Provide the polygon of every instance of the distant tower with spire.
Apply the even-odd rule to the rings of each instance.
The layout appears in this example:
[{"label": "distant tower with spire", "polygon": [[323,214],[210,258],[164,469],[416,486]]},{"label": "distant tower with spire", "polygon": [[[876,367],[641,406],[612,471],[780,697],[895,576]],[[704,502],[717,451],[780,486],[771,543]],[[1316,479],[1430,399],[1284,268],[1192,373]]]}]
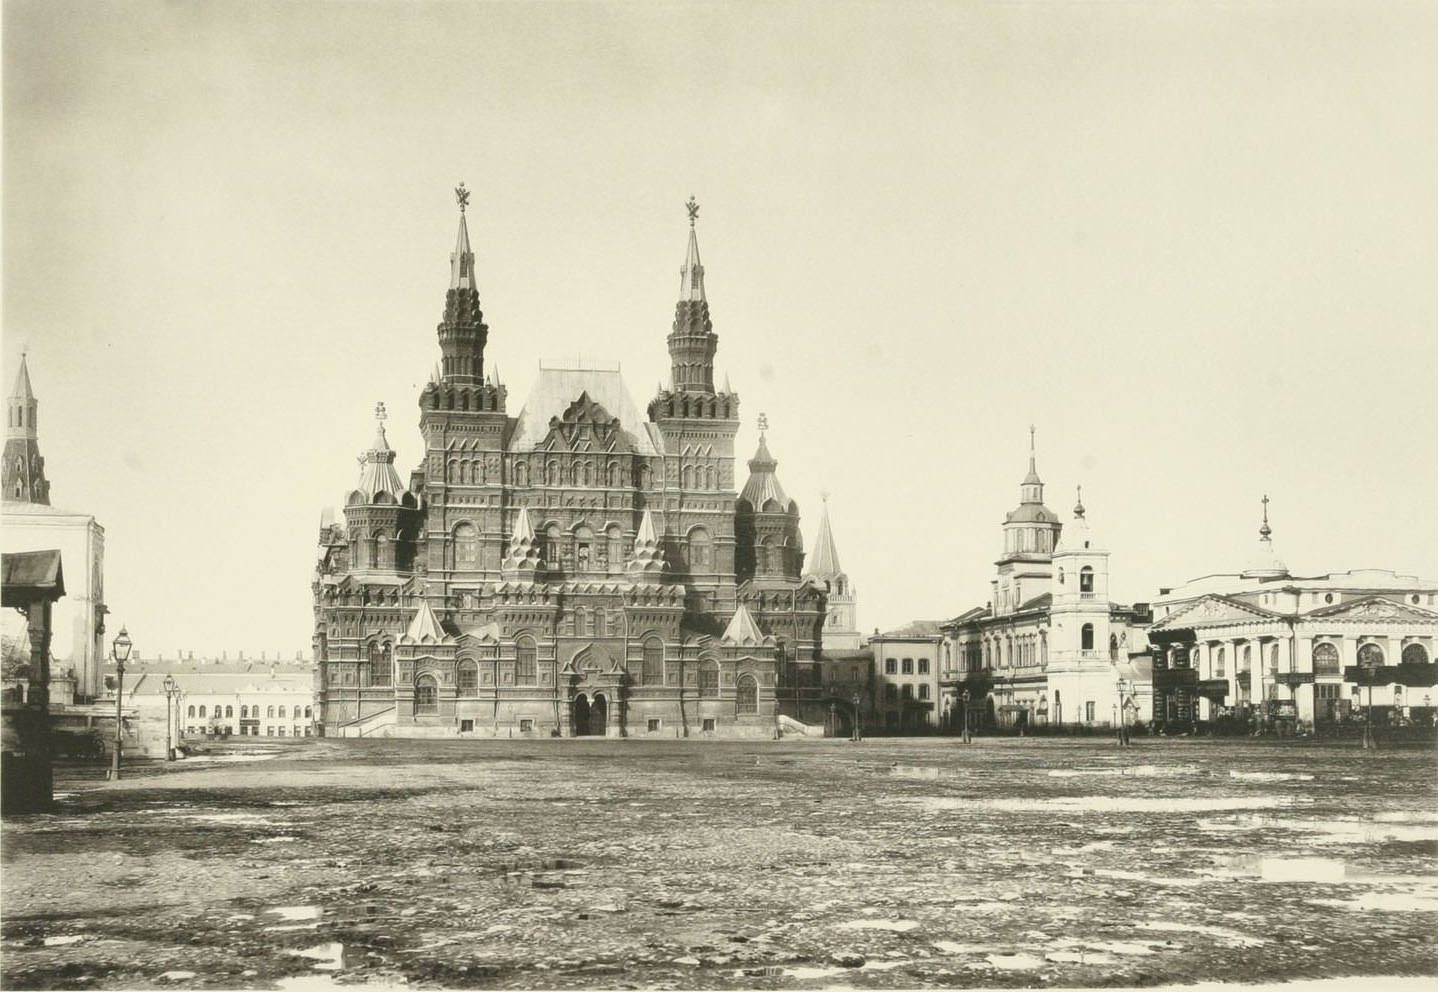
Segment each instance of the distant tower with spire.
[{"label": "distant tower with spire", "polygon": [[7,432],[4,452],[3,475],[4,501],[50,505],[49,483],[44,474],[44,460],[39,451],[37,421],[38,403],[33,392],[28,371],[27,358],[23,353],[20,366],[8,403]]},{"label": "distant tower with spire", "polygon": [[1004,537],[1003,554],[997,562],[998,573],[993,581],[993,610],[999,615],[1014,612],[1025,602],[1047,591],[1052,574],[1052,555],[1063,526],[1057,514],[1043,504],[1044,485],[1036,469],[1036,427],[1030,426],[1030,453],[1028,471],[1021,485],[1021,501],[1018,507],[1007,514],[1003,527]]},{"label": "distant tower with spire", "polygon": [[748,462],[750,474],[740,494],[736,512],[737,572],[741,582],[748,579],[761,583],[799,578],[804,556],[797,503],[785,494],[776,472],[778,462],[770,452],[767,443],[768,418],[761,413],[758,423],[760,435],[755,455]]},{"label": "distant tower with spire", "polygon": [[672,382],[675,392],[715,393],[713,360],[717,346],[717,336],[713,330],[704,286],[704,269],[701,262],[695,229],[699,206],[692,195],[686,204],[690,227],[685,261],[681,269],[681,284],[672,331],[668,338],[668,346],[672,364]]},{"label": "distant tower with spire", "polygon": [[819,532],[804,575],[824,587],[827,594],[823,636],[823,643],[826,648],[842,650],[856,650],[861,646],[862,638],[857,622],[856,607],[857,594],[849,578],[842,568],[833,535],[827,493],[822,494],[822,512]]}]

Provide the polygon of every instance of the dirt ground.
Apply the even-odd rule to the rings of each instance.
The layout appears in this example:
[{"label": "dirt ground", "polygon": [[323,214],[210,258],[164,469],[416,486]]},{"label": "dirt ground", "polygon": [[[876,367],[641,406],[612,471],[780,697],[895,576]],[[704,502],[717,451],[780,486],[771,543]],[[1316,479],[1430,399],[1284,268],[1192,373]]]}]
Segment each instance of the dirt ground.
[{"label": "dirt ground", "polygon": [[3,830],[3,987],[8,988],[301,988],[377,982],[415,986],[538,988],[750,988],[1142,985],[1209,980],[1252,982],[1351,975],[1438,975],[1438,777],[1432,750],[1364,752],[1350,745],[1142,740],[1122,751],[1106,740],[919,740],[759,742],[604,741],[296,741],[140,769],[119,783],[62,776],[56,813],[6,820]]}]

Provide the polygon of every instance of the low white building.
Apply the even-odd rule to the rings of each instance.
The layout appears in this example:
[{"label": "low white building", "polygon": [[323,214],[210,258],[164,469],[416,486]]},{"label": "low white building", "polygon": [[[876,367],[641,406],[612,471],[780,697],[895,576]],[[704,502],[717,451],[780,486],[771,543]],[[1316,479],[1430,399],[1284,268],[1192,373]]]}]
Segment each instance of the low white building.
[{"label": "low white building", "polygon": [[1434,657],[1438,644],[1438,582],[1374,568],[1303,576],[1292,575],[1272,544],[1266,499],[1256,554],[1242,572],[1208,575],[1162,592],[1153,604],[1155,621],[1148,634],[1155,647],[1155,725],[1177,728],[1230,716],[1247,721],[1286,718],[1319,726],[1349,719],[1371,704],[1380,721],[1432,720],[1436,701]]}]

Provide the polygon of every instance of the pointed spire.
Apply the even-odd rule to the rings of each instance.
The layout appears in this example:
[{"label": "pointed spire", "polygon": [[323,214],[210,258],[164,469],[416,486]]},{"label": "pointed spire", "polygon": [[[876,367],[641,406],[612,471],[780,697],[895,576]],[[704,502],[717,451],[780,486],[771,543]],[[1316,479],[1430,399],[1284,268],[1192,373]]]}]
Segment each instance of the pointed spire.
[{"label": "pointed spire", "polygon": [[692,195],[686,205],[689,217],[690,227],[685,263],[681,269],[681,278],[680,301],[704,302],[706,298],[704,289],[703,268],[700,258],[695,227],[699,206]]},{"label": "pointed spire", "polygon": [[28,371],[27,354],[22,352],[22,358],[10,399],[28,402],[35,399]]},{"label": "pointed spire", "polygon": [[1263,506],[1262,521],[1259,531],[1260,539],[1254,555],[1241,575],[1245,578],[1274,578],[1288,575],[1287,567],[1274,548],[1271,538],[1272,532],[1268,518],[1269,497],[1265,494],[1261,501]]},{"label": "pointed spire", "polygon": [[625,564],[625,571],[631,581],[641,584],[650,584],[659,582],[667,568],[651,510],[646,508],[637,532],[633,548]]},{"label": "pointed spire", "polygon": [[367,502],[374,499],[378,493],[387,493],[398,501],[406,490],[394,466],[396,454],[388,444],[384,428],[384,420],[388,418],[384,403],[379,401],[375,406],[376,433],[370,449],[361,453],[359,458],[360,476],[357,488]]},{"label": "pointed spire", "polygon": [[511,545],[524,541],[534,542],[535,534],[527,507],[521,507],[511,538]]},{"label": "pointed spire", "polygon": [[643,546],[652,546],[657,544],[657,537],[651,509],[645,508],[640,525],[636,535],[636,547]]},{"label": "pointed spire", "polygon": [[744,646],[755,646],[765,643],[766,639],[746,605],[741,602],[721,637],[721,642]]},{"label": "pointed spire", "polygon": [[1038,475],[1036,469],[1036,427],[1031,424],[1030,429],[1031,438],[1030,455],[1028,473],[1024,481],[1023,485],[1042,485],[1041,480]]},{"label": "pointed spire", "polygon": [[750,474],[739,497],[746,500],[755,511],[762,510],[771,500],[776,501],[781,508],[787,511],[789,507],[789,500],[782,488],[775,473],[778,463],[767,447],[767,431],[769,426],[766,414],[760,413],[758,420],[760,435],[755,454],[748,462]]},{"label": "pointed spire", "polygon": [[830,578],[840,575],[842,571],[832,531],[828,507],[828,492],[820,494],[823,501],[820,527],[814,551],[806,574],[821,578]]},{"label": "pointed spire", "polygon": [[451,257],[451,289],[477,289],[474,270],[474,256],[470,246],[466,217],[466,210],[470,194],[462,182],[455,190],[456,198],[460,208],[460,215],[455,250]]},{"label": "pointed spire", "polygon": [[419,606],[406,631],[405,637],[409,640],[417,642],[431,641],[438,642],[445,640],[447,636],[437,616],[426,599],[420,598]]}]

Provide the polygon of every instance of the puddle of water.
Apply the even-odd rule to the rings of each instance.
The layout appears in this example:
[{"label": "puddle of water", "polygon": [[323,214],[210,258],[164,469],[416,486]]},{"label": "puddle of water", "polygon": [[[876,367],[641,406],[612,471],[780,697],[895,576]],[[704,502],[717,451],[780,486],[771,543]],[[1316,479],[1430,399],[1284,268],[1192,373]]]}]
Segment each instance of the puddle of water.
[{"label": "puddle of water", "polygon": [[1230,770],[1229,777],[1233,779],[1258,782],[1301,781],[1311,781],[1315,778],[1312,774],[1272,772],[1242,772],[1235,770]]},{"label": "puddle of water", "polygon": [[890,767],[889,773],[897,777],[927,780],[931,780],[954,775],[954,771],[934,766],[895,765]]},{"label": "puddle of water", "polygon": [[1027,953],[1017,953],[1013,954],[989,954],[986,959],[991,966],[1005,970],[1027,970],[1041,967],[1044,963],[1043,959]]},{"label": "puddle of water", "polygon": [[251,840],[251,843],[259,844],[274,843],[283,843],[294,842],[299,840],[298,836],[287,835],[277,835],[274,836],[255,838]]},{"label": "puddle of water", "polygon": [[1403,813],[1393,814],[1378,813],[1372,821],[1361,819],[1323,819],[1309,820],[1258,814],[1203,820],[1197,824],[1201,830],[1212,832],[1230,832],[1261,829],[1284,830],[1316,834],[1312,842],[1327,844],[1377,844],[1389,841],[1419,841],[1438,840],[1438,818],[1429,821],[1424,814]]},{"label": "puddle of water", "polygon": [[180,970],[171,970],[163,973],[158,976],[156,981],[182,981],[192,979],[196,977],[196,973],[192,971]]},{"label": "puddle of water", "polygon": [[1045,953],[1045,958],[1050,961],[1064,963],[1072,963],[1092,965],[1109,964],[1115,963],[1117,959],[1113,955],[1094,951],[1087,952],[1081,951],[1058,951]]},{"label": "puddle of water", "polygon": [[1353,900],[1309,900],[1313,904],[1366,912],[1438,912],[1438,898],[1411,893],[1366,893]]},{"label": "puddle of water", "polygon": [[1306,804],[1313,800],[1283,796],[1220,797],[1210,798],[1186,797],[1156,798],[1094,796],[1075,796],[1044,799],[1009,798],[980,800],[957,797],[932,797],[898,798],[892,802],[921,805],[933,811],[984,808],[1009,812],[1130,813],[1210,812],[1219,811],[1280,808]]},{"label": "puddle of water", "polygon": [[276,915],[287,921],[314,920],[319,919],[323,912],[322,907],[309,905],[300,905],[298,906],[282,906],[267,908],[264,912]]},{"label": "puddle of water", "polygon": [[799,966],[784,969],[784,976],[803,981],[829,978],[852,971],[853,969],[835,966],[825,967]]},{"label": "puddle of water", "polygon": [[339,970],[343,962],[344,945],[339,942],[329,942],[302,949],[289,951],[291,955],[315,960],[314,968],[320,970]]},{"label": "puddle of water", "polygon": [[1406,823],[1411,822],[1438,823],[1438,811],[1426,811],[1391,811],[1377,813],[1373,818],[1376,822],[1393,823]]},{"label": "puddle of water", "polygon": [[1318,857],[1296,858],[1276,858],[1257,855],[1246,855],[1223,859],[1221,868],[1201,872],[1208,877],[1249,878],[1265,882],[1329,884],[1341,884],[1349,880],[1346,863],[1339,859]]},{"label": "puddle of water", "polygon": [[1097,769],[1053,769],[1048,772],[1049,777],[1063,778],[1076,777],[1119,777],[1164,778],[1204,776],[1205,772],[1196,765],[1163,766],[1151,765],[1136,765]]},{"label": "puddle of water", "polygon": [[863,919],[836,924],[835,929],[850,931],[871,929],[898,932],[907,932],[919,927],[918,921],[906,920]]},{"label": "puddle of water", "polygon": [[1230,930],[1214,926],[1166,921],[1155,921],[1139,925],[1138,929],[1165,932],[1186,932],[1202,934],[1242,947],[1255,947],[1262,946],[1267,942],[1263,939],[1252,937]]},{"label": "puddle of water", "polygon": [[87,939],[89,935],[80,934],[78,935],[64,935],[45,937],[43,942],[45,946],[64,946],[81,942]]}]

